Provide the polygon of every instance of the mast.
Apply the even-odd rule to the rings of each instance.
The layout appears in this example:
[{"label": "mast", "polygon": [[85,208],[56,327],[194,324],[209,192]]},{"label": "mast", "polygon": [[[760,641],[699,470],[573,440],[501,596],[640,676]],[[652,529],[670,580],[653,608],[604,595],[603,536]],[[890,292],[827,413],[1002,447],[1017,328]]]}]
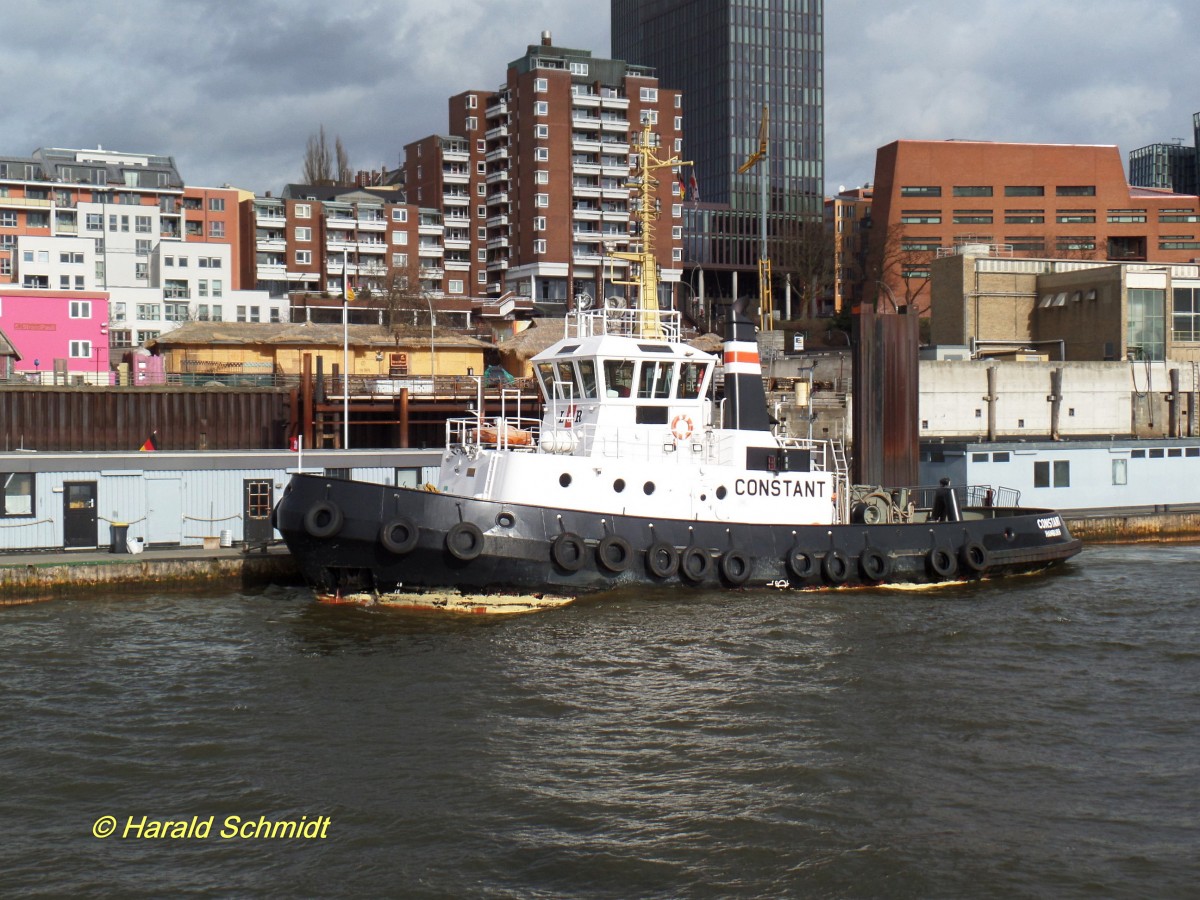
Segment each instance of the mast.
[{"label": "mast", "polygon": [[659,182],[655,175],[659,169],[693,165],[674,156],[664,159],[657,156],[658,136],[652,130],[649,116],[644,116],[639,146],[639,163],[637,173],[627,182],[634,205],[632,220],[637,224],[640,250],[609,253],[610,265],[618,258],[633,263],[634,279],[618,280],[610,268],[610,284],[637,287],[638,336],[645,338],[660,338],[663,334],[659,314],[659,288],[658,265],[654,247],[656,220],[659,212],[656,194]]}]

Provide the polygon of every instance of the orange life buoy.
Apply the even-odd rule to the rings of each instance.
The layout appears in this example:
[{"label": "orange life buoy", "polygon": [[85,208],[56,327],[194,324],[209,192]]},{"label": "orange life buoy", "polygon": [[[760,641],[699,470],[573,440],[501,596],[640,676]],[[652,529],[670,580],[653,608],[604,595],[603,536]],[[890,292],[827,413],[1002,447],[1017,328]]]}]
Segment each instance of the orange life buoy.
[{"label": "orange life buoy", "polygon": [[671,434],[678,440],[686,440],[693,432],[693,423],[690,417],[684,414],[679,414],[672,420],[671,427]]}]

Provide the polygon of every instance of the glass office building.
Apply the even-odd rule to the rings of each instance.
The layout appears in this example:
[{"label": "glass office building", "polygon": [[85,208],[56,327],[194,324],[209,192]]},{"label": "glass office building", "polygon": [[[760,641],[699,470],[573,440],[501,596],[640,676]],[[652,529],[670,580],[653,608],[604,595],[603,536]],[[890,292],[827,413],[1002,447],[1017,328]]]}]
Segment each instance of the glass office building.
[{"label": "glass office building", "polygon": [[[755,284],[759,248],[762,166],[768,177],[768,235],[793,234],[802,220],[820,220],[824,177],[823,81],[823,0],[611,0],[613,57],[654,68],[662,86],[683,90],[683,158],[693,161],[697,190],[685,199],[685,262],[713,271],[738,271],[754,273],[737,293],[750,293]],[[743,175],[737,170],[758,148],[758,133],[764,103],[769,109],[768,158]]]}]

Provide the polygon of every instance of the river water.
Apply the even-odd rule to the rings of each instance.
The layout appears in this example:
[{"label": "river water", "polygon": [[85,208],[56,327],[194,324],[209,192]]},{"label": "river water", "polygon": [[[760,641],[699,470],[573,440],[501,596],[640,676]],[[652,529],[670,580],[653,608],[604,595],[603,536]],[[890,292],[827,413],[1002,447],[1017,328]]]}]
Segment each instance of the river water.
[{"label": "river water", "polygon": [[[1057,574],[925,591],[754,592],[611,595],[555,611],[501,620],[417,618],[384,610],[318,606],[301,589],[111,596],[0,608],[0,895],[23,897],[247,896],[512,898],[839,897],[1196,897],[1200,889],[1200,550],[1196,546],[1092,546]],[[276,822],[310,833],[308,837],[267,837]],[[173,822],[194,822],[190,836],[172,836]]]}]

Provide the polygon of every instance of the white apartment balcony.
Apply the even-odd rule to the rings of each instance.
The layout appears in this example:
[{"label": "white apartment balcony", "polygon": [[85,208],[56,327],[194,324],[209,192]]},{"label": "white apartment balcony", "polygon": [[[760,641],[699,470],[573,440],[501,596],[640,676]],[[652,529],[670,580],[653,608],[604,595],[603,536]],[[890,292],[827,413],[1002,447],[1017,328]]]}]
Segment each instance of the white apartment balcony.
[{"label": "white apartment balcony", "polygon": [[344,261],[340,256],[326,256],[324,265],[325,271],[329,274],[355,274],[359,271],[357,263]]},{"label": "white apartment balcony", "polygon": [[606,96],[601,98],[601,105],[606,109],[613,109],[628,110],[630,103],[629,98],[625,97],[614,97]]},{"label": "white apartment balcony", "polygon": [[624,187],[607,187],[602,190],[602,195],[604,199],[611,200],[627,199],[629,195],[629,189]]},{"label": "white apartment balcony", "polygon": [[443,182],[446,184],[469,184],[470,180],[470,175],[469,171],[443,171]]},{"label": "white apartment balcony", "polygon": [[256,251],[261,253],[270,252],[286,252],[287,247],[285,238],[283,236],[270,238],[260,238],[256,240],[255,245]]},{"label": "white apartment balcony", "polygon": [[599,108],[601,104],[601,99],[598,94],[572,93],[572,102],[573,106],[594,108]]},{"label": "white apartment balcony", "polygon": [[485,132],[485,140],[490,141],[504,139],[508,137],[509,131],[507,123],[503,123],[496,126]]},{"label": "white apartment balcony", "polygon": [[488,195],[486,200],[486,204],[488,207],[499,204],[507,204],[509,199],[507,191],[501,191]]},{"label": "white apartment balcony", "polygon": [[458,272],[470,271],[471,265],[470,260],[453,260],[449,259],[444,262],[445,271]]},{"label": "white apartment balcony", "polygon": [[485,155],[485,161],[489,163],[507,159],[509,155],[507,146],[501,146],[488,151]]},{"label": "white apartment balcony", "polygon": [[601,173],[601,167],[598,163],[586,162],[578,162],[572,161],[572,172],[576,174],[590,176],[599,176]]},{"label": "white apartment balcony", "polygon": [[583,130],[595,130],[601,128],[602,122],[599,117],[589,115],[572,110],[572,127]]},{"label": "white apartment balcony", "polygon": [[486,183],[490,185],[493,184],[506,181],[509,179],[509,173],[507,169],[500,169],[488,173],[486,177]]},{"label": "white apartment balcony", "polygon": [[471,242],[469,238],[451,238],[447,237],[444,241],[444,248],[448,250],[469,251]]},{"label": "white apartment balcony", "polygon": [[585,243],[598,243],[602,240],[603,236],[599,230],[585,230],[575,229],[573,232],[573,240]]},{"label": "white apartment balcony", "polygon": [[615,165],[602,165],[600,174],[604,176],[613,177],[626,178],[630,176],[629,168],[627,164]]},{"label": "white apartment balcony", "polygon": [[439,245],[427,244],[422,244],[418,247],[420,256],[437,257],[442,257],[445,251],[443,247]]},{"label": "white apartment balcony", "polygon": [[575,220],[599,221],[601,217],[601,212],[599,209],[586,207],[580,208],[578,207],[573,210],[572,215]]},{"label": "white apartment balcony", "polygon": [[387,252],[388,245],[383,242],[361,242],[356,245],[357,251],[361,254],[382,255]]},{"label": "white apartment balcony", "polygon": [[507,248],[509,245],[509,238],[506,236],[497,236],[489,238],[486,247],[490,250],[494,250],[500,248]]},{"label": "white apartment balcony", "polygon": [[601,125],[603,130],[611,132],[621,132],[628,133],[629,129],[629,124],[628,120],[622,119],[603,119]]},{"label": "white apartment balcony", "polygon": [[601,194],[600,189],[598,185],[592,185],[572,184],[572,196],[590,198],[599,198]]},{"label": "white apartment balcony", "polygon": [[286,217],[283,212],[267,211],[256,209],[255,222],[257,226],[268,227],[268,226],[281,227],[286,227]]},{"label": "white apartment balcony", "polygon": [[53,230],[55,234],[78,234],[78,222],[64,222],[56,220],[54,224]]},{"label": "white apartment balcony", "polygon": [[630,146],[628,142],[623,140],[614,140],[611,135],[606,135],[601,142],[601,150],[604,154],[618,156],[628,156],[630,150]]},{"label": "white apartment balcony", "polygon": [[464,193],[445,193],[443,196],[443,205],[446,207],[466,207],[470,205],[471,201],[471,195]]},{"label": "white apartment balcony", "polygon": [[489,217],[486,221],[486,225],[489,229],[497,227],[506,227],[509,223],[509,218],[507,214],[501,213]]},{"label": "white apartment balcony", "polygon": [[282,264],[260,264],[256,266],[256,278],[259,280],[265,280],[269,281],[278,280],[282,280],[287,277],[286,266]]},{"label": "white apartment balcony", "polygon": [[444,269],[440,267],[430,266],[421,266],[419,269],[419,278],[437,280],[441,279],[444,275]]},{"label": "white apartment balcony", "polygon": [[603,258],[602,255],[589,249],[573,248],[573,261],[576,266],[597,266],[601,264]]},{"label": "white apartment balcony", "polygon": [[357,248],[357,244],[351,240],[338,240],[331,238],[326,242],[325,250],[329,255],[336,254],[345,254],[355,252]]},{"label": "white apartment balcony", "polygon": [[51,199],[41,199],[21,197],[6,197],[0,197],[0,207],[39,208],[49,208],[52,204]]},{"label": "white apartment balcony", "polygon": [[460,163],[467,164],[470,160],[469,151],[463,150],[443,150],[442,157],[443,161],[450,163]]},{"label": "white apartment balcony", "polygon": [[418,235],[442,236],[444,230],[442,224],[420,224],[418,227]]},{"label": "white apartment balcony", "polygon": [[614,221],[627,222],[630,218],[630,213],[628,209],[616,209],[612,210],[602,210],[603,220],[607,222]]},{"label": "white apartment balcony", "polygon": [[462,226],[470,225],[470,217],[469,212],[460,208],[445,211],[444,219],[444,223],[447,228],[455,225]]},{"label": "white apartment balcony", "polygon": [[319,282],[320,277],[318,273],[308,272],[286,272],[286,280],[292,283],[315,283]]},{"label": "white apartment balcony", "polygon": [[387,228],[387,221],[381,218],[369,218],[367,219],[358,219],[356,223],[359,231],[380,232],[386,232]]},{"label": "white apartment balcony", "polygon": [[503,115],[507,115],[508,111],[507,102],[503,100],[485,108],[485,118],[491,120]]},{"label": "white apartment balcony", "polygon": [[584,139],[572,138],[572,150],[576,152],[599,153],[601,150],[601,142],[597,139]]}]

